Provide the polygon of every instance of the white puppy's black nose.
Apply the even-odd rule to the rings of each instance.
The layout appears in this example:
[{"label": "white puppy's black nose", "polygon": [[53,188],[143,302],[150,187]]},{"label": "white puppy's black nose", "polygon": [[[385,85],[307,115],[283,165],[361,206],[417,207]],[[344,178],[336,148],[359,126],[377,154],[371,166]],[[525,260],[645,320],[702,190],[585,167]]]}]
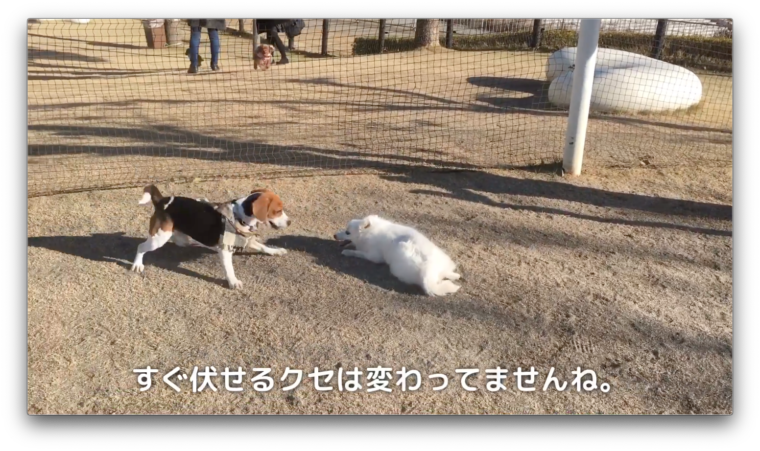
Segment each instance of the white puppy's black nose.
[{"label": "white puppy's black nose", "polygon": [[336,239],[338,239],[337,234],[334,234],[333,238],[334,236],[334,239],[338,240]]}]

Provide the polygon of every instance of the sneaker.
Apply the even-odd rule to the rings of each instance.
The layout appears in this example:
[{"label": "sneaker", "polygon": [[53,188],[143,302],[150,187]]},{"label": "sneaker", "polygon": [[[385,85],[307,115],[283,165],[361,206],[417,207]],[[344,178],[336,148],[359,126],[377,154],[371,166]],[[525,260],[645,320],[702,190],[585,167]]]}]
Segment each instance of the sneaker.
[{"label": "sneaker", "polygon": [[189,75],[190,74],[194,74],[198,73],[198,67],[192,64],[191,64],[188,70]]},{"label": "sneaker", "polygon": [[218,65],[219,64],[211,64],[211,70],[214,71],[219,71],[220,69]]},{"label": "sneaker", "polygon": [[280,58],[282,59],[275,64],[280,65],[282,65],[289,64],[289,60],[287,58],[283,57],[284,58]]}]

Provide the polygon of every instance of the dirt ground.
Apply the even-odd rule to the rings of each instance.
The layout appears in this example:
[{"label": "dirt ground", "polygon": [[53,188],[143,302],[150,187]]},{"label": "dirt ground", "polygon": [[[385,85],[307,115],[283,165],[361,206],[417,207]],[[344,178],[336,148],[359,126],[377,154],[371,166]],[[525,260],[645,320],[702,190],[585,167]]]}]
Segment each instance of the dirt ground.
[{"label": "dirt ground", "polygon": [[[150,210],[136,205],[142,191],[136,188],[57,195],[29,199],[28,260],[29,413],[412,413],[540,413],[619,414],[732,413],[732,303],[731,170],[669,169],[594,170],[578,180],[524,171],[498,171],[310,177],[259,181],[228,181],[159,185],[164,192],[222,200],[266,183],[281,195],[294,224],[284,231],[267,234],[268,243],[290,250],[284,257],[235,256],[235,271],[245,286],[240,292],[226,289],[220,264],[214,252],[168,246],[146,256],[146,272],[141,276],[127,271],[137,245],[145,238]],[[464,278],[460,292],[447,298],[429,298],[392,278],[387,267],[343,257],[331,236],[349,220],[372,212],[418,227],[459,262]],[[332,392],[317,392],[307,375],[295,392],[283,392],[279,379],[271,392],[257,393],[247,379],[242,393],[226,392],[221,376],[212,380],[220,391],[193,393],[187,380],[177,394],[158,379],[177,365],[188,374],[194,366],[272,368],[277,380],[288,366],[310,372],[315,368],[336,370]],[[424,382],[418,391],[388,393],[338,392],[337,369],[379,367],[420,370]],[[541,390],[549,368],[555,367],[561,380],[569,380],[577,366],[598,372],[599,381],[611,384],[609,393]],[[511,375],[503,392],[487,392],[485,369],[536,367],[538,391],[519,392]],[[140,393],[133,369],[149,366],[161,370],[149,392]],[[459,385],[459,368],[479,368],[481,373],[469,380],[479,391],[467,392]],[[428,376],[439,372],[450,376],[449,388],[435,392]]]},{"label": "dirt ground", "polygon": [[[310,26],[298,40],[293,63],[264,72],[251,70],[250,40],[228,34],[222,35],[222,72],[213,74],[205,68],[197,76],[186,75],[185,45],[157,50],[147,49],[140,21],[94,21],[85,26],[53,22],[34,25],[29,30],[29,195],[97,188],[131,186],[156,181],[190,181],[223,175],[228,177],[367,169],[378,165],[483,168],[534,165],[561,160],[567,113],[554,108],[546,99],[545,65],[548,54],[498,51],[422,51],[358,57],[316,57],[322,31]],[[613,167],[703,165],[730,165],[732,160],[732,77],[700,73],[704,86],[702,104],[688,111],[662,115],[597,115],[590,121],[585,152],[586,166]],[[330,43],[336,54],[344,56],[355,36],[375,33],[350,22],[332,30]],[[209,55],[205,34],[201,54]]]},{"label": "dirt ground", "polygon": [[[139,21],[94,21],[82,27],[50,22],[29,26],[28,100],[28,407],[29,413],[394,413],[544,413],[617,414],[732,413],[732,78],[703,73],[703,103],[688,111],[662,115],[599,115],[590,120],[583,177],[566,179],[551,172],[510,168],[559,160],[567,117],[546,102],[545,55],[528,52],[413,52],[361,57],[318,58],[320,31],[307,27],[290,65],[253,73],[246,38],[223,34],[222,73],[187,76],[184,46],[149,51]],[[137,206],[142,184],[156,182],[164,193],[226,200],[267,184],[281,195],[294,225],[266,235],[269,243],[290,250],[284,257],[241,255],[233,259],[243,290],[228,290],[218,258],[212,251],[167,246],[145,257],[145,275],[128,272],[137,245],[145,239],[151,209]],[[420,229],[461,264],[463,288],[453,296],[432,299],[393,278],[386,267],[343,257],[331,236],[353,218],[375,213]],[[338,392],[337,371],[378,367],[417,369],[424,379],[419,391],[366,392]],[[248,370],[242,393],[226,392],[222,377],[212,379],[219,390],[193,393],[187,379],[177,394],[159,379],[178,365],[188,376],[195,365]],[[610,392],[541,391],[550,367],[565,382],[576,368],[595,370]],[[486,390],[488,368],[537,369],[536,392],[519,392],[511,375],[500,393]],[[346,56],[356,33],[376,34],[373,28],[347,23],[332,29],[334,55]],[[270,392],[256,393],[250,381],[254,367],[272,367],[276,383]],[[307,375],[316,368],[335,370],[331,392],[318,392]],[[149,366],[159,370],[151,390],[141,393],[133,369]],[[284,393],[280,379],[286,367],[305,371],[297,390]],[[463,390],[456,369],[479,368],[469,380],[476,392]],[[464,172],[409,172],[409,167],[465,168]],[[434,373],[449,375],[448,388],[433,392]],[[47,194],[98,188],[117,189]]]}]

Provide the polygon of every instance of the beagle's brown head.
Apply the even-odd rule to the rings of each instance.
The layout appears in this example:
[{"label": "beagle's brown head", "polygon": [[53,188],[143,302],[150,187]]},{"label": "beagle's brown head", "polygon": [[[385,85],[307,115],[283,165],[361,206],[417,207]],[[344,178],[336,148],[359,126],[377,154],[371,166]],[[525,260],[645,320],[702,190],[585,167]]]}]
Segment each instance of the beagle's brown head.
[{"label": "beagle's brown head", "polygon": [[291,221],[284,211],[284,205],[279,196],[269,189],[264,188],[252,191],[250,196],[243,202],[243,210],[246,215],[255,217],[258,221],[267,224],[276,229],[284,228],[290,225]]}]

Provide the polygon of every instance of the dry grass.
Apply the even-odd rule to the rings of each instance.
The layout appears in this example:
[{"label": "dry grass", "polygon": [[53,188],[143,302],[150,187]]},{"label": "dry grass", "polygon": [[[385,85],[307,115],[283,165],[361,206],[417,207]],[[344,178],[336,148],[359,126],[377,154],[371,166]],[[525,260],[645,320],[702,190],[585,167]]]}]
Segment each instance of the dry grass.
[{"label": "dry grass", "polygon": [[[135,185],[157,180],[190,180],[215,176],[265,175],[303,171],[361,170],[376,165],[433,165],[478,168],[534,165],[559,160],[564,141],[565,115],[550,106],[545,95],[544,69],[547,55],[528,52],[458,52],[445,50],[346,58],[311,58],[320,39],[312,28],[296,40],[303,53],[295,63],[265,72],[251,71],[249,40],[223,34],[223,73],[187,76],[184,46],[159,50],[146,49],[139,21],[125,23],[91,23],[84,27],[46,23],[30,30],[29,101],[29,192],[34,195],[59,191]],[[701,75],[706,89],[701,107],[689,112],[658,116],[602,115],[590,121],[586,151],[587,166],[638,166],[642,160],[656,166],[694,164],[731,165],[731,77]],[[349,36],[335,29],[334,38]]]},{"label": "dry grass", "polygon": [[[290,230],[270,236],[270,243],[291,249],[284,257],[236,256],[236,273],[246,286],[240,292],[224,288],[222,269],[214,253],[167,246],[146,256],[146,274],[138,276],[127,269],[138,243],[144,239],[149,211],[136,205],[139,188],[33,198],[29,203],[29,413],[730,413],[732,400],[732,300],[731,171],[642,170],[594,170],[582,179],[566,180],[551,175],[509,171],[473,173],[300,178],[241,183],[231,181],[161,186],[166,193],[224,199],[265,182],[283,196],[294,223]],[[256,393],[247,382],[244,393],[191,393],[188,381],[179,395],[161,384],[140,394],[132,369],[149,365],[165,372],[177,366],[272,367],[279,378],[286,366],[305,370],[384,366],[414,368],[426,376],[440,371],[453,377],[455,368],[480,367],[475,393],[465,393],[454,378],[446,391],[434,392],[428,379],[417,393],[318,393],[307,378],[291,396],[278,382],[270,393]],[[386,267],[344,258],[331,237],[349,218],[374,212],[419,227],[458,261],[465,277],[459,294],[433,300],[393,279]],[[511,378],[506,392],[487,393],[484,369],[498,367],[536,366],[543,379],[552,365],[566,379],[577,365],[594,370],[613,387],[610,393],[518,392]]]},{"label": "dry grass", "polygon": [[[245,289],[233,292],[224,286],[222,268],[214,253],[168,246],[146,256],[146,274],[137,276],[127,270],[138,243],[145,239],[149,211],[137,206],[140,188],[53,195],[28,199],[28,411],[35,413],[731,413],[732,400],[732,339],[731,134],[715,131],[730,127],[730,78],[704,75],[705,95],[701,108],[664,118],[607,115],[590,121],[585,177],[569,180],[545,173],[481,168],[557,160],[563,139],[564,119],[541,102],[545,56],[527,52],[428,52],[349,58],[310,58],[316,35],[297,40],[304,52],[295,63],[266,72],[252,72],[240,37],[223,35],[223,73],[186,76],[184,48],[148,51],[138,21],[132,34],[108,34],[125,24],[94,22],[80,28],[46,23],[30,29],[29,100],[29,193],[226,176],[222,181],[159,184],[165,193],[224,200],[266,183],[281,195],[295,224],[269,241],[291,251],[284,257],[237,256],[234,264]],[[165,372],[177,366],[273,367],[278,378],[286,366],[303,370],[385,366],[453,375],[455,368],[480,367],[474,394],[463,391],[454,378],[446,391],[433,392],[429,380],[415,393],[318,393],[307,378],[294,393],[253,391],[192,394],[186,381],[179,395],[161,384],[140,394],[132,369],[149,366]],[[393,279],[386,268],[342,257],[331,235],[349,219],[374,212],[419,228],[451,254],[464,271],[463,288],[454,296],[433,300]],[[595,370],[612,388],[611,393],[519,392],[510,378],[507,392],[487,393],[484,369],[536,366],[540,382],[553,365],[564,380],[578,366]],[[411,174],[402,170],[410,165],[469,166],[477,172]],[[332,177],[276,177],[334,173],[375,168],[376,174]],[[642,160],[648,169],[612,170],[609,165],[636,166]],[[335,44],[338,53],[351,43]]]}]

